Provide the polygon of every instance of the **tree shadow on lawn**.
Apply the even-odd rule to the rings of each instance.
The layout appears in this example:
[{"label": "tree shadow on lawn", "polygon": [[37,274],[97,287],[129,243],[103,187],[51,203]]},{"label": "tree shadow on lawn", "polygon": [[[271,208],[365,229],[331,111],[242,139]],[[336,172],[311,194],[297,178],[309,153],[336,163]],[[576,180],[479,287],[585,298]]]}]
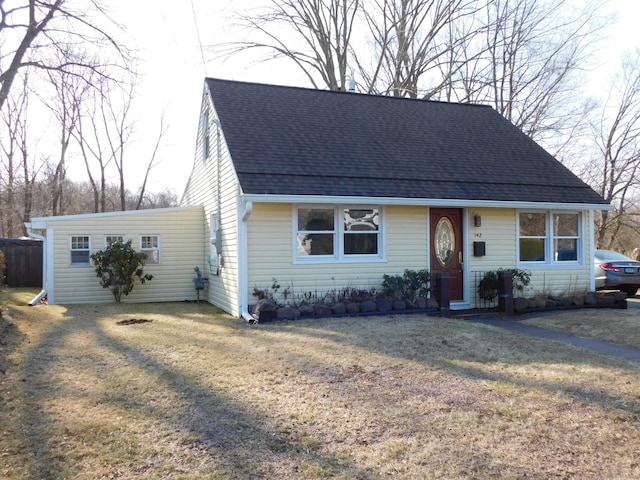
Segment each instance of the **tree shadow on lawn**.
[{"label": "tree shadow on lawn", "polygon": [[24,337],[24,336],[18,329],[15,324],[8,319],[2,316],[0,311],[0,376],[5,375],[7,370],[11,367],[15,365],[15,362],[9,360],[9,357],[14,350],[19,346]]},{"label": "tree shadow on lawn", "polygon": [[[274,428],[250,405],[238,402],[222,391],[200,385],[198,379],[111,335],[98,325],[91,327],[84,318],[72,317],[64,320],[64,328],[53,328],[34,345],[30,345],[24,368],[25,380],[21,386],[23,398],[29,399],[21,408],[25,423],[20,442],[25,451],[30,452],[32,465],[28,469],[33,478],[54,479],[76,474],[82,477],[91,474],[92,461],[101,472],[110,471],[111,478],[141,474],[163,476],[170,472],[189,476],[210,475],[214,478],[278,478],[283,471],[286,478],[303,477],[305,471],[315,472],[323,478],[347,474],[351,478],[382,478],[374,473],[357,469],[346,455],[320,452],[320,446]],[[89,336],[88,341],[100,344],[104,359],[86,358],[77,382],[70,378],[61,383],[51,379],[70,373],[57,368],[69,353],[70,337],[81,333]],[[66,424],[58,415],[59,401],[79,402],[78,417],[86,416],[87,431]],[[95,387],[85,381],[105,382],[103,367],[115,366],[133,374],[123,376],[115,389]],[[91,452],[76,452],[73,435],[83,435],[82,443],[93,444],[97,461],[89,459]],[[112,426],[101,424],[101,419],[114,415],[124,417]],[[71,354],[73,363],[83,359],[84,353],[81,348]],[[174,457],[157,461],[168,449],[175,449]],[[155,401],[160,397],[176,399],[168,404]],[[138,424],[130,428],[126,417],[135,418]],[[58,405],[53,407],[48,403],[54,397],[59,399]],[[146,376],[146,380],[138,385],[136,375]],[[154,441],[163,448],[161,452],[154,452]],[[118,458],[110,456],[110,451],[119,452]],[[91,438],[91,428],[95,429],[95,438]],[[121,450],[116,446],[120,441],[124,444]]]},{"label": "tree shadow on lawn", "polygon": [[[525,378],[487,367],[501,363],[514,366],[526,366],[533,363],[543,368],[555,369],[559,365],[565,365],[567,369],[596,368],[613,368],[624,371],[632,378],[636,379],[640,370],[640,363],[600,354],[561,343],[512,332],[496,327],[468,322],[463,320],[419,315],[385,316],[383,320],[375,318],[332,318],[311,320],[307,326],[304,320],[278,322],[261,326],[260,328],[288,329],[300,335],[320,339],[329,339],[333,342],[361,348],[396,358],[420,362],[427,366],[449,372],[460,377],[489,382],[495,382],[518,387],[527,387],[566,394],[576,400],[608,407],[613,407],[632,414],[640,414],[640,398],[635,391],[625,396],[613,394],[607,390],[565,381],[550,381],[543,378]],[[387,335],[372,335],[377,329],[369,329],[367,322],[372,320],[387,323]],[[347,322],[356,322],[360,328],[355,328]],[[468,333],[468,326],[474,330],[471,337]],[[394,329],[400,330],[401,334],[393,334]],[[463,326],[458,332],[455,325]]]},{"label": "tree shadow on lawn", "polygon": [[[308,478],[336,476],[374,479],[388,476],[345,453],[344,445],[372,431],[371,449],[379,447],[383,429],[406,428],[397,441],[409,443],[413,429],[433,420],[450,421],[451,414],[481,407],[469,386],[482,394],[481,402],[500,403],[507,394],[489,391],[485,385],[494,383],[517,389],[522,387],[560,393],[567,398],[637,416],[640,411],[637,395],[619,395],[588,385],[520,375],[492,367],[499,364],[517,367],[534,363],[542,368],[614,367],[637,378],[638,370],[632,362],[617,362],[564,345],[537,339],[522,339],[493,327],[475,325],[470,335],[468,322],[414,316],[382,318],[326,319],[247,326],[238,319],[214,331],[206,318],[191,318],[178,325],[165,321],[111,328],[116,319],[89,321],[70,310],[70,316],[28,348],[22,391],[28,402],[21,406],[26,425],[19,443],[32,454],[30,476],[44,479],[87,475],[94,466],[115,476],[181,474],[228,478]],[[298,422],[286,417],[288,410],[273,413],[268,410],[279,402],[309,402],[309,408],[339,418],[349,414],[351,401],[361,409],[371,407],[371,417],[345,425],[346,433],[311,431],[317,438],[305,438],[306,418]],[[222,361],[247,364],[239,383],[252,383],[254,375],[271,381],[269,397],[261,390],[254,401],[268,400],[263,404],[253,404],[250,390],[236,394],[237,384],[225,386],[224,365],[192,365],[180,358],[186,345],[217,350]],[[459,438],[460,453],[451,453],[451,461],[461,472],[474,454],[490,465],[502,461],[492,453],[477,453],[467,439]],[[65,401],[78,402],[78,426],[68,426],[58,410]],[[437,401],[435,409],[427,412],[423,403],[408,404],[407,410],[397,411],[406,387],[415,398]],[[418,368],[430,382],[417,383],[401,378],[405,369]],[[134,346],[125,333],[114,334],[113,328],[130,329],[149,334]],[[291,377],[311,396],[300,399],[298,391],[285,392]],[[512,463],[508,471],[524,476],[533,473],[529,466]],[[482,464],[477,475],[498,478],[500,472]],[[85,357],[84,345],[99,345],[99,356]],[[151,346],[156,340],[167,343],[157,352]],[[377,366],[392,359],[383,376]],[[417,432],[423,442],[436,432]],[[464,389],[455,390],[449,382],[459,380]],[[350,355],[335,355],[342,350],[353,351]],[[91,448],[100,460],[91,460]],[[550,456],[556,455],[553,450],[541,451]],[[407,456],[409,465],[418,460]],[[79,451],[84,441],[87,452]]]}]

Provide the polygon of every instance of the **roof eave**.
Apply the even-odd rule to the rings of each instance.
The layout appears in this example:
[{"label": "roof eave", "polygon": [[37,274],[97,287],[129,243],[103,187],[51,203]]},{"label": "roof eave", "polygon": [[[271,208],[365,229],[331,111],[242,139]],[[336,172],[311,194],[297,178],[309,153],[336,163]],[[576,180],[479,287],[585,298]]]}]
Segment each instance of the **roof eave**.
[{"label": "roof eave", "polygon": [[339,196],[282,195],[256,194],[243,194],[242,197],[245,202],[268,203],[324,204],[381,205],[426,206],[441,207],[509,208],[528,209],[580,210],[614,210],[613,206],[609,204],[567,203],[520,201],[479,200],[465,199],[443,199],[421,198],[385,197]]}]

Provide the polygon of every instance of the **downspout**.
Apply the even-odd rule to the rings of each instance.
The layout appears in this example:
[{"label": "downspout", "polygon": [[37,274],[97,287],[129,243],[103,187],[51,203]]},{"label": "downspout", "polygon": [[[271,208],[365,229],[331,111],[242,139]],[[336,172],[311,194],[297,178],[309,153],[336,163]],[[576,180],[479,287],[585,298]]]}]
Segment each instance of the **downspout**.
[{"label": "downspout", "polygon": [[587,260],[589,262],[590,274],[590,283],[589,287],[590,291],[595,291],[595,271],[594,252],[596,248],[595,239],[595,210],[591,209],[588,214],[589,216],[589,228],[590,232],[589,239],[590,244],[589,249],[589,256]]},{"label": "downspout", "polygon": [[238,237],[239,242],[238,261],[238,286],[240,301],[241,316],[247,323],[251,323],[255,322],[255,318],[248,312],[248,295],[247,291],[248,273],[248,229],[247,222],[253,210],[253,202],[249,201],[245,202],[240,198],[240,205],[244,205],[244,210],[240,219]]},{"label": "downspout", "polygon": [[38,304],[47,294],[47,246],[46,237],[42,235],[33,232],[31,223],[24,223],[27,233],[30,238],[34,238],[43,241],[42,276],[42,289],[28,304],[29,306],[33,306]]}]

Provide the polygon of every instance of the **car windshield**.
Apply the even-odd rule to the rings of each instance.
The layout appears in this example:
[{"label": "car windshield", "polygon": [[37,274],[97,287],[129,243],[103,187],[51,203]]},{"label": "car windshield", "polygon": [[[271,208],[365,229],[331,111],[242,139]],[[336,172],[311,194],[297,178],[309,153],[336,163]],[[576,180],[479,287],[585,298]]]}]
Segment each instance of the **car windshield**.
[{"label": "car windshield", "polygon": [[595,255],[596,259],[603,261],[634,261],[626,256],[622,254],[616,252],[604,250],[598,250],[600,251],[595,251],[594,255]]}]

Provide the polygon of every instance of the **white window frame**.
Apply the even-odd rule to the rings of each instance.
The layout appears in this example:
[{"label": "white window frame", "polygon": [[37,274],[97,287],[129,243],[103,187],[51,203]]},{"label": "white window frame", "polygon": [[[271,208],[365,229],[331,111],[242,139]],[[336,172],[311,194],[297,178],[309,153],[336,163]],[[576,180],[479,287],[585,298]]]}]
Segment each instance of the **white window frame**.
[{"label": "white window frame", "polygon": [[[585,229],[584,212],[568,210],[527,210],[518,210],[516,214],[517,226],[516,224],[517,242],[517,253],[518,265],[529,269],[537,267],[573,267],[583,265],[584,263]],[[520,215],[528,213],[541,214],[545,214],[545,236],[520,236]],[[521,240],[524,238],[536,238],[544,240],[544,260],[540,261],[530,261],[520,260],[521,256]],[[577,236],[567,236],[557,235],[554,228],[554,219],[556,215],[576,215],[578,221]],[[572,239],[576,240],[576,260],[558,260],[555,246],[558,239]]]},{"label": "white window frame", "polygon": [[[154,234],[144,234],[140,236],[139,242],[140,248],[140,252],[147,254],[147,258],[145,261],[145,265],[153,265],[161,263],[161,242],[160,235]],[[145,238],[155,239],[155,246],[145,248]]]},{"label": "white window frame", "polygon": [[[91,265],[91,236],[84,234],[79,234],[75,235],[70,235],[69,240],[69,264],[74,267],[79,266],[87,266]],[[74,261],[74,252],[86,252],[87,256],[86,261],[84,259],[82,262]],[[79,241],[78,239],[86,239],[86,247],[83,240],[81,248],[78,246]]]},{"label": "white window frame", "polygon": [[[386,261],[386,211],[381,205],[355,205],[299,204],[293,206],[293,237],[292,241],[293,259],[293,264],[351,263],[373,263]],[[300,247],[298,237],[299,231],[298,226],[298,209],[317,209],[334,210],[334,229],[330,231],[318,231],[317,233],[333,234],[334,247],[332,255],[302,255],[298,253]],[[369,210],[374,209],[378,211],[378,222],[377,240],[378,252],[374,254],[345,254],[345,235],[344,222],[344,211],[349,209],[360,210]]]},{"label": "white window frame", "polygon": [[119,240],[123,243],[125,243],[125,235],[117,234],[106,234],[104,237],[104,243],[105,247],[107,247],[112,243]]}]

